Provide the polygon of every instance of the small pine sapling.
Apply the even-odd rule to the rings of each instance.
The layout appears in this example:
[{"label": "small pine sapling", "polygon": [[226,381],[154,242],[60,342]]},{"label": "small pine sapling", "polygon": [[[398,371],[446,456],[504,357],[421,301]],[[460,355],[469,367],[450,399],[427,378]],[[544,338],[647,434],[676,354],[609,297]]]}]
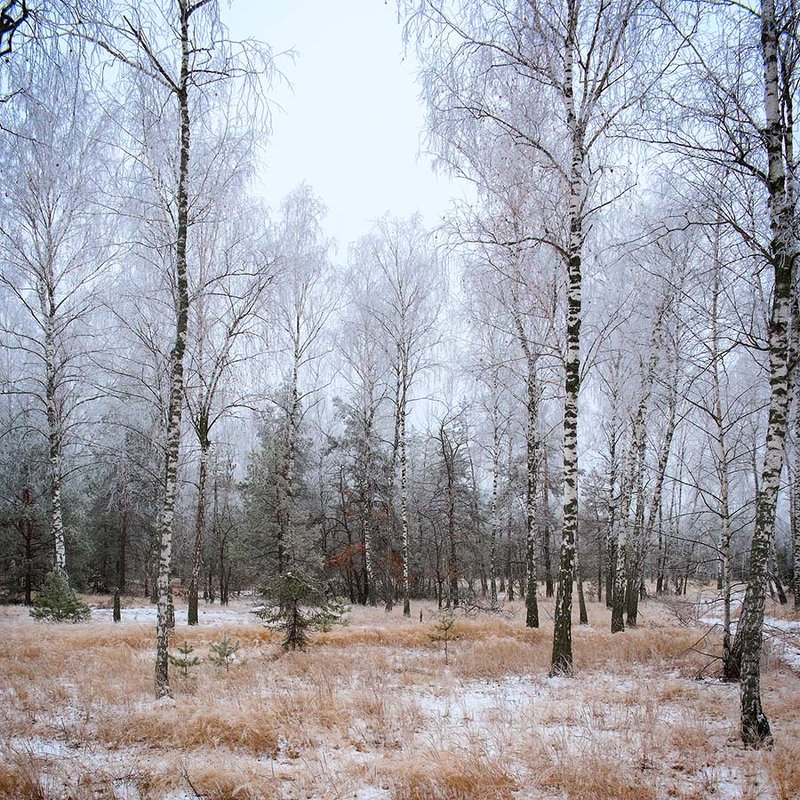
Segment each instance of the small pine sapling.
[{"label": "small pine sapling", "polygon": [[341,599],[334,597],[327,585],[316,579],[288,572],[278,576],[259,592],[265,600],[264,606],[253,612],[268,624],[284,631],[282,646],[284,650],[304,650],[308,642],[308,629],[328,631],[335,624],[344,623],[343,616],[351,610]]},{"label": "small pine sapling", "polygon": [[190,668],[200,663],[200,658],[191,655],[194,649],[186,640],[183,645],[177,648],[179,655],[168,654],[169,663],[173,666],[181,670],[181,674],[185,680],[188,676],[188,672]]},{"label": "small pine sapling", "polygon": [[41,589],[34,601],[29,614],[36,620],[47,620],[57,622],[67,621],[75,623],[87,620],[92,615],[89,606],[79,600],[76,593],[69,584],[66,574],[61,570],[57,568],[48,574]]},{"label": "small pine sapling", "polygon": [[229,672],[230,667],[234,662],[235,653],[240,649],[240,643],[238,640],[233,644],[226,633],[220,642],[210,645],[210,651],[209,658],[211,662],[220,667],[224,666],[227,672]]},{"label": "small pine sapling", "polygon": [[441,614],[435,623],[433,629],[428,635],[432,642],[441,642],[444,644],[445,664],[449,664],[449,643],[455,641],[460,638],[460,634],[456,631],[456,618],[452,610],[447,610]]}]

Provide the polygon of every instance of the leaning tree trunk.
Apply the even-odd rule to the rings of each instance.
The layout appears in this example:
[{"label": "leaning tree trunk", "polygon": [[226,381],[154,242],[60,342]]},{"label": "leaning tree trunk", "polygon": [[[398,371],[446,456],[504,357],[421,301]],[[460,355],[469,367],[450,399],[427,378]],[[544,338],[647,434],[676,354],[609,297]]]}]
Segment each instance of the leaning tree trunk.
[{"label": "leaning tree trunk", "polygon": [[182,2],[180,8],[181,61],[180,80],[176,93],[180,117],[180,146],[177,199],[176,280],[177,297],[175,339],[171,354],[170,395],[167,425],[166,470],[163,504],[159,527],[160,545],[157,584],[157,614],[155,688],[156,698],[171,696],[168,673],[168,650],[170,591],[170,583],[172,564],[172,547],[183,397],[183,363],[187,337],[189,302],[187,271],[188,207],[190,138],[189,98],[188,94],[190,49],[189,34],[189,18],[192,10],[188,3]]},{"label": "leaning tree trunk", "polygon": [[795,254],[794,231],[794,213],[786,189],[786,173],[783,152],[783,121],[780,99],[780,83],[778,71],[778,34],[773,0],[762,0],[761,48],[764,66],[766,127],[764,131],[768,161],[768,188],[771,238],[770,259],[774,272],[774,288],[769,324],[770,403],[760,490],[757,496],[755,526],[751,548],[749,576],[745,599],[749,614],[741,616],[737,637],[742,644],[740,695],[741,703],[741,734],[745,746],[757,748],[772,745],[772,736],[769,723],[762,709],[760,690],[760,663],[768,561],[774,530],[775,517],[788,421],[789,393],[788,368],[788,335],[792,282],[792,270]]}]

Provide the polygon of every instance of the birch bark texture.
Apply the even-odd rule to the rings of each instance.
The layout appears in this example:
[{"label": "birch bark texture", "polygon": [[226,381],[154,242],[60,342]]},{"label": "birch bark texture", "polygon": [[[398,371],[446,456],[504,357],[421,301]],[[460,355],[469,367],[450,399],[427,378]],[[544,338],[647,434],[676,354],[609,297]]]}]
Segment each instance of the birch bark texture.
[{"label": "birch bark texture", "polygon": [[767,158],[767,189],[771,241],[769,265],[773,271],[774,283],[768,330],[770,399],[761,480],[756,502],[755,526],[751,545],[749,574],[744,604],[749,613],[742,615],[737,634],[742,644],[740,690],[742,739],[746,747],[758,748],[772,745],[772,733],[761,703],[760,678],[763,622],[770,548],[774,535],[775,517],[788,425],[789,400],[788,337],[792,291],[792,275],[797,252],[794,201],[787,185],[788,180],[784,144],[791,131],[787,131],[781,102],[782,90],[779,69],[779,29],[774,0],[763,0],[761,7],[761,56],[763,61],[765,126],[763,137]]}]

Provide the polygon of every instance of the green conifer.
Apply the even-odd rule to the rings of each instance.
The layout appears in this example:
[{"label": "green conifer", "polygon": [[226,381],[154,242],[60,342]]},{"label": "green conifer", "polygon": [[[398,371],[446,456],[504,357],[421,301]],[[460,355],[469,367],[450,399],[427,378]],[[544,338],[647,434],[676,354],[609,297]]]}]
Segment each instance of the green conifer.
[{"label": "green conifer", "polygon": [[226,633],[220,642],[215,644],[211,644],[209,658],[216,666],[224,666],[227,672],[234,661],[235,653],[240,649],[240,643],[237,639],[236,643],[232,643]]},{"label": "green conifer", "polygon": [[177,648],[179,655],[168,654],[169,663],[173,666],[180,669],[181,673],[184,678],[188,678],[188,672],[190,668],[199,664],[200,659],[191,655],[194,649],[186,640],[183,645]]},{"label": "green conifer", "polygon": [[47,620],[57,622],[67,621],[75,623],[87,620],[91,614],[90,607],[78,599],[77,595],[70,585],[66,575],[62,570],[56,568],[48,574],[41,589],[34,600],[30,615],[38,620]]}]

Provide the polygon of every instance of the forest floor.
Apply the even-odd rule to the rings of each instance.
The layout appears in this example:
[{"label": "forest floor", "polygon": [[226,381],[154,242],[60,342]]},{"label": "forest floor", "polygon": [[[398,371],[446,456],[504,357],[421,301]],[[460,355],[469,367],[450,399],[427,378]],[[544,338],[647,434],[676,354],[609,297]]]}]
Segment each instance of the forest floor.
[{"label": "forest floor", "polygon": [[[693,601],[645,602],[637,629],[611,636],[605,605],[589,604],[590,627],[574,625],[575,677],[547,678],[552,634],[552,601],[541,602],[542,629],[526,630],[522,603],[507,603],[501,614],[458,617],[446,662],[443,644],[430,639],[438,619],[432,603],[413,603],[411,619],[379,609],[353,608],[348,625],[315,635],[306,652],[282,653],[278,634],[257,623],[244,600],[226,609],[204,605],[200,627],[185,626],[185,610],[179,609],[172,651],[187,640],[202,660],[184,679],[172,668],[173,700],[153,701],[154,611],[129,598],[120,624],[112,623],[109,610],[97,607],[90,622],[67,626],[33,622],[22,607],[0,607],[0,799],[7,800],[93,799],[246,800],[254,798],[389,800],[489,800],[555,798],[575,800],[713,800],[719,798],[798,800],[800,789],[800,622],[784,607],[767,609],[774,625],[765,647],[763,700],[777,742],[771,751],[744,751],[738,736],[738,687],[717,681],[718,664],[704,653],[720,652],[713,610],[698,592]],[[209,647],[227,635],[241,645],[230,671],[208,662]]]}]

